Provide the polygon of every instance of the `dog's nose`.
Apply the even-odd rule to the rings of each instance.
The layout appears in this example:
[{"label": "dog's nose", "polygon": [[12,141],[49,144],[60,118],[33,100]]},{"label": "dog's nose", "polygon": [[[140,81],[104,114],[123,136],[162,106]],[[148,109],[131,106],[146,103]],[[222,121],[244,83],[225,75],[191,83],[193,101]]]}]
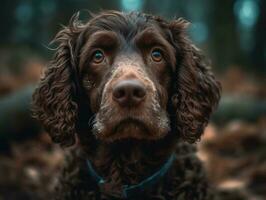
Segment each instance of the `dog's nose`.
[{"label": "dog's nose", "polygon": [[139,104],[145,98],[146,92],[144,85],[139,81],[135,79],[130,79],[132,80],[123,80],[118,82],[113,88],[113,99],[117,102],[122,106],[133,106]]}]

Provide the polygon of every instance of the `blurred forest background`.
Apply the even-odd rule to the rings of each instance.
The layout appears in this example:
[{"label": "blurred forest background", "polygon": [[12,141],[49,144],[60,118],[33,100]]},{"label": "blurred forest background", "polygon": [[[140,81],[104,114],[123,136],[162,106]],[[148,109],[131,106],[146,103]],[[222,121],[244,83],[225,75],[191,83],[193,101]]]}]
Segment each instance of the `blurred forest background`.
[{"label": "blurred forest background", "polygon": [[211,124],[207,127],[204,138],[198,145],[200,150],[199,157],[204,161],[210,180],[219,190],[226,199],[266,199],[266,75],[266,0],[261,0],[147,0],[25,0],[1,0],[0,15],[1,22],[0,33],[0,199],[43,199],[46,191],[51,191],[56,181],[54,177],[63,161],[62,150],[53,144],[37,123],[30,118],[30,104],[32,92],[38,81],[43,68],[54,52],[48,48],[49,43],[60,29],[62,25],[67,25],[70,18],[76,11],[81,11],[81,19],[88,20],[87,10],[94,12],[107,9],[112,9],[126,11],[142,11],[162,16],[170,19],[176,16],[185,18],[192,23],[188,31],[191,40],[209,57],[216,75],[222,83],[223,89],[222,99],[217,111],[213,116]]}]

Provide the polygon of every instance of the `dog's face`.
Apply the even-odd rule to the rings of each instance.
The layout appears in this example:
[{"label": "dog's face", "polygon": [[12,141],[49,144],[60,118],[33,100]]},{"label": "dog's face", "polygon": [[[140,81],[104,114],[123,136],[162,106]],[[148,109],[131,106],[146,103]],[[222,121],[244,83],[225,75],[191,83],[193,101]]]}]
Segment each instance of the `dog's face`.
[{"label": "dog's face", "polygon": [[79,67],[83,85],[91,103],[91,109],[96,115],[93,127],[94,134],[99,138],[108,141],[124,138],[149,139],[157,139],[165,135],[170,130],[167,112],[168,92],[170,87],[171,75],[175,69],[175,50],[167,40],[167,36],[163,34],[163,30],[155,24],[151,24],[141,22],[139,26],[130,24],[118,18],[120,25],[109,23],[110,29],[102,28],[102,22],[108,25],[108,21],[104,22],[100,21],[92,22],[91,26],[95,26],[93,32],[82,49]]},{"label": "dog's face", "polygon": [[169,22],[154,16],[136,13],[125,14],[111,11],[94,16],[87,24],[80,24],[74,16],[69,27],[59,32],[56,39],[60,44],[52,62],[34,95],[34,114],[44,125],[55,141],[65,145],[73,143],[78,123],[82,120],[78,112],[83,109],[79,99],[87,101],[90,117],[87,123],[92,124],[92,132],[98,139],[109,142],[127,138],[156,140],[163,137],[171,131],[193,142],[199,137],[208,121],[209,116],[219,99],[220,90],[219,85],[214,79],[208,68],[203,64],[199,52],[187,39],[185,35],[186,22],[180,19]]}]

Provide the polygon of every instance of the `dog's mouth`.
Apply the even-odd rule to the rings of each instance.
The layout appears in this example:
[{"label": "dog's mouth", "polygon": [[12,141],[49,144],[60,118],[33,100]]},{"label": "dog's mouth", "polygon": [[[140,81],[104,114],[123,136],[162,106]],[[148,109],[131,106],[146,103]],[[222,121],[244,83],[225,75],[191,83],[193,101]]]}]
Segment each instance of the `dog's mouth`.
[{"label": "dog's mouth", "polygon": [[149,128],[145,123],[138,119],[134,118],[128,118],[123,120],[122,120],[115,126],[114,127],[112,131],[113,134],[120,133],[120,132],[124,132],[125,130],[130,131],[130,129],[134,129],[131,131],[139,131],[148,134],[150,132]]},{"label": "dog's mouth", "polygon": [[96,137],[107,142],[111,142],[126,139],[132,139],[145,140],[149,139],[152,140],[157,139],[154,134],[155,130],[147,124],[141,120],[137,118],[128,117],[119,121],[119,122],[110,127],[103,132],[96,134]]}]

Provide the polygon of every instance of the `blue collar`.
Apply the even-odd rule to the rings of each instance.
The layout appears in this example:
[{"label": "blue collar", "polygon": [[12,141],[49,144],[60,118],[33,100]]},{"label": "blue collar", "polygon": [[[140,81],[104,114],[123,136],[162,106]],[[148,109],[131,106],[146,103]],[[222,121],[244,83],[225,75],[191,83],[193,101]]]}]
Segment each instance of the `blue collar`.
[{"label": "blue collar", "polygon": [[[128,198],[136,195],[143,192],[145,189],[153,185],[154,184],[166,174],[175,159],[175,154],[172,154],[162,167],[159,170],[149,177],[142,181],[138,184],[129,186],[130,185],[123,185],[122,188],[122,197],[124,198]],[[88,159],[87,161],[87,164],[90,175],[94,178],[98,185],[104,184],[106,182],[103,177],[99,176],[93,168],[91,163]]]}]

